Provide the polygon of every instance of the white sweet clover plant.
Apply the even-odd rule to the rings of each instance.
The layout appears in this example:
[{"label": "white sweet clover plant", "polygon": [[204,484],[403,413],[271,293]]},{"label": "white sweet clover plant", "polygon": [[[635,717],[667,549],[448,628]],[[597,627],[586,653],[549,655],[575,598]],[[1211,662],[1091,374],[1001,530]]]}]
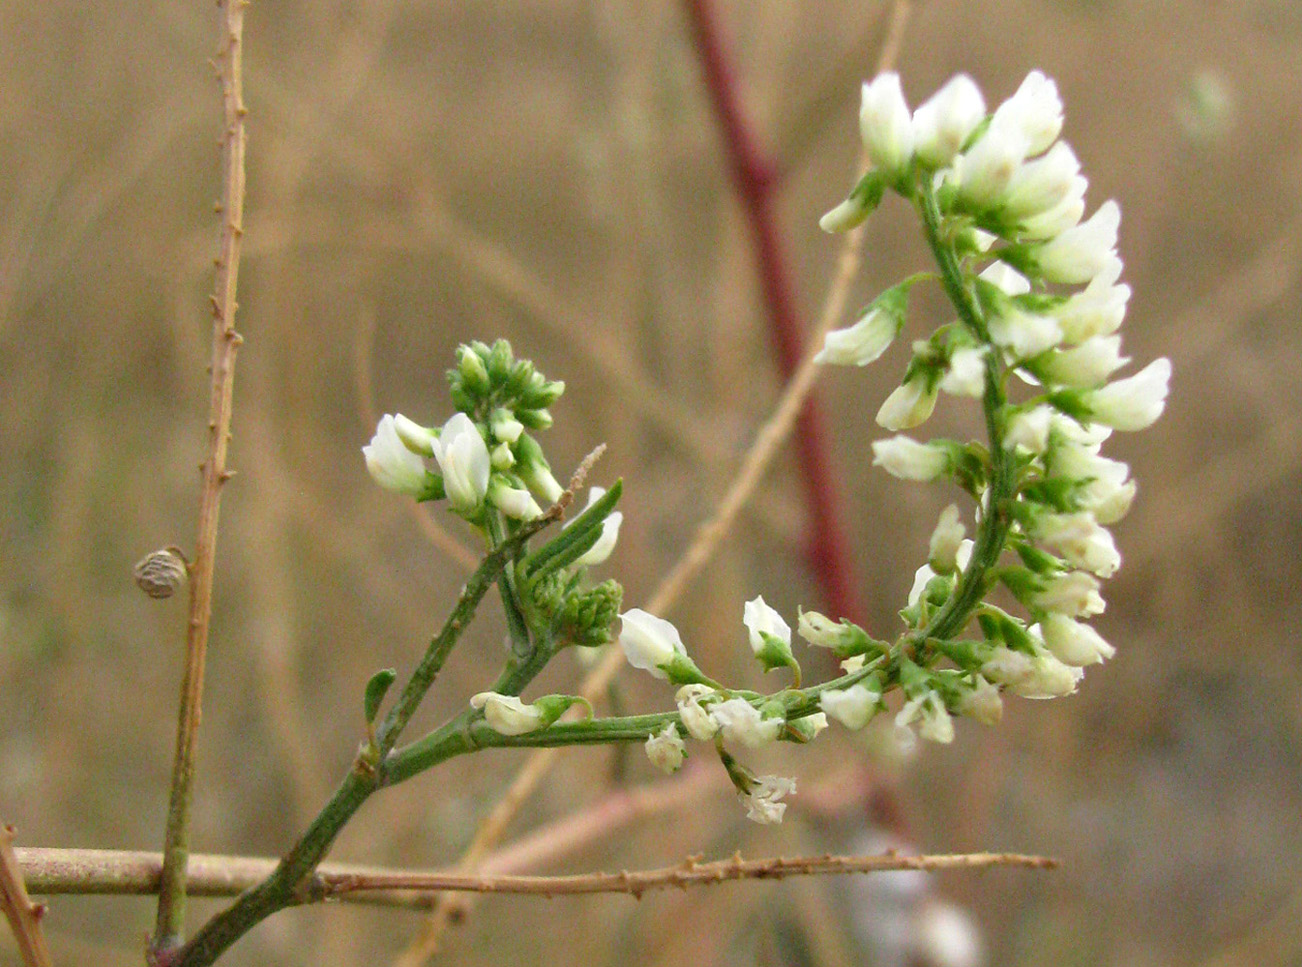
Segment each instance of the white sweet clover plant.
[{"label": "white sweet clover plant", "polygon": [[[943,510],[892,640],[877,639],[853,623],[805,610],[796,617],[796,633],[809,645],[832,650],[844,673],[830,681],[804,685],[789,622],[759,596],[743,605],[743,623],[752,653],[766,671],[784,669],[792,684],[771,694],[724,686],[699,670],[672,623],[637,608],[619,614],[622,590],[612,579],[593,585],[586,572],[609,557],[619,534],[618,487],[593,489],[586,511],[537,551],[512,537],[563,495],[532,432],[547,428],[562,387],[513,357],[507,343],[464,345],[450,377],[455,414],[439,429],[387,414],[363,454],[378,484],[421,500],[440,499],[511,557],[499,580],[511,632],[511,652],[497,686],[472,697],[464,724],[465,746],[375,764],[397,780],[452,754],[490,745],[535,746],[639,741],[656,767],[673,773],[696,742],[715,751],[756,822],[780,822],[795,781],[751,772],[736,756],[778,741],[809,742],[832,722],[859,730],[885,709],[889,692],[902,692],[893,724],[931,741],[952,741],[955,715],[992,725],[1001,718],[1003,694],[1050,699],[1075,692],[1086,666],[1111,658],[1115,649],[1085,622],[1105,609],[1100,586],[1121,561],[1108,528],[1124,517],[1136,492],[1127,466],[1100,453],[1111,432],[1147,428],[1163,412],[1171,364],[1163,358],[1124,378],[1119,332],[1130,294],[1116,250],[1119,206],[1107,200],[1084,221],[1086,181],[1073,150],[1061,139],[1062,105],[1054,82],[1035,71],[991,114],[974,81],[960,74],[911,113],[893,72],[864,85],[859,128],[872,168],[820,224],[832,233],[858,227],[890,190],[915,207],[938,270],[912,276],[877,296],[853,326],[827,334],[818,362],[863,366],[884,355],[905,329],[909,291],[919,282],[939,282],[957,318],[913,344],[899,387],[882,402],[875,420],[893,434],[873,443],[874,462],[901,480],[955,483],[974,502],[968,523],[956,503]],[[552,655],[566,646],[595,647],[617,639],[629,663],[676,688],[676,711],[636,716],[562,719],[577,697],[552,694],[527,703],[517,695]],[[940,393],[976,400],[984,412],[985,440],[968,442],[903,436],[928,420]],[[392,676],[384,672],[367,692],[370,722]],[[1020,606],[1015,613],[986,600],[1001,585]]]}]

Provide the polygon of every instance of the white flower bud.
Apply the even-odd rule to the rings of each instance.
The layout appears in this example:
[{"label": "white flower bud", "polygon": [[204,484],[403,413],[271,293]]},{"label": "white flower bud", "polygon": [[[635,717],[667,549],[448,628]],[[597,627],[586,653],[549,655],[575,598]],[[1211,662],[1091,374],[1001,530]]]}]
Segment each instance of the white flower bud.
[{"label": "white flower bud", "polygon": [[851,195],[820,217],[819,225],[822,230],[829,233],[837,233],[849,231],[864,223],[873,210],[864,197]]},{"label": "white flower bud", "polygon": [[404,444],[397,430],[394,416],[386,414],[379,421],[376,432],[368,445],[362,448],[367,470],[376,482],[384,489],[417,497],[424,490],[426,470],[421,458]]},{"label": "white flower bud", "polygon": [[470,705],[477,709],[483,709],[485,718],[491,728],[500,734],[511,736],[524,734],[537,730],[542,724],[543,712],[534,705],[527,705],[517,697],[489,691],[476,694],[470,699]]},{"label": "white flower bud", "polygon": [[1129,466],[1123,462],[1099,456],[1097,446],[1080,446],[1066,439],[1053,448],[1048,464],[1052,476],[1076,480],[1083,484],[1079,495],[1083,508],[1094,514],[1096,520],[1105,526],[1119,522],[1127,513],[1136,493],[1136,485],[1129,479]]},{"label": "white flower bud", "polygon": [[1014,296],[1029,293],[1031,286],[1029,280],[1015,269],[1003,262],[994,262],[981,272],[979,277],[995,286],[1007,295]]},{"label": "white flower bud", "polygon": [[676,629],[672,623],[640,609],[632,609],[620,616],[622,622],[619,643],[632,667],[646,670],[654,677],[665,681],[668,677],[662,666],[670,664],[677,655],[686,655],[686,650]]},{"label": "white flower bud", "polygon": [[1068,387],[1094,387],[1107,380],[1113,372],[1125,365],[1130,359],[1120,354],[1120,336],[1094,336],[1073,348],[1055,352],[1037,364],[1036,371],[1045,381]]},{"label": "white flower bud", "polygon": [[1157,420],[1164,410],[1171,370],[1170,360],[1164,357],[1155,360],[1137,374],[1105,386],[1089,394],[1086,403],[1094,420],[1118,430],[1129,431],[1144,429]]},{"label": "white flower bud", "polygon": [[493,470],[504,471],[508,470],[515,464],[515,458],[508,443],[502,443],[494,447],[490,454],[490,463]]},{"label": "white flower bud", "polygon": [[709,705],[708,714],[718,726],[724,740],[739,743],[750,748],[757,748],[771,743],[776,739],[784,723],[781,718],[763,718],[761,712],[743,698],[734,698]]},{"label": "white flower bud", "polygon": [[985,387],[986,361],[986,352],[985,348],[966,347],[955,351],[949,359],[947,371],[939,383],[939,388],[952,395],[979,398],[983,395]]},{"label": "white flower bud", "polygon": [[880,692],[869,688],[864,683],[857,683],[844,689],[836,690],[831,689],[821,692],[819,698],[820,707],[829,716],[838,721],[847,728],[856,731],[863,728],[871,720],[878,710],[881,696]]},{"label": "white flower bud", "polygon": [[1002,684],[1015,694],[1025,698],[1044,699],[1064,696],[1073,693],[1084,673],[1079,669],[1066,665],[1049,654],[1030,656],[999,645],[982,667],[981,671],[984,676],[994,682]]},{"label": "white flower bud", "polygon": [[[603,521],[601,535],[593,546],[575,561],[575,566],[593,566],[603,563],[613,551],[616,545],[623,517],[622,512],[616,511],[609,514]],[[588,503],[589,507],[607,492],[605,488],[594,486],[590,488]]]},{"label": "white flower bud", "polygon": [[434,444],[434,456],[442,472],[446,494],[453,509],[468,514],[478,509],[487,493],[490,470],[490,459],[486,445],[481,434],[466,414],[457,412],[447,421]]},{"label": "white flower bud", "polygon": [[745,603],[743,611],[743,623],[747,627],[749,642],[753,652],[758,656],[765,647],[764,634],[771,635],[789,646],[791,639],[791,628],[778,612],[766,603],[761,595]]},{"label": "white flower bud", "polygon": [[934,409],[937,397],[937,387],[928,385],[929,380],[924,375],[915,375],[891,393],[883,403],[876,417],[876,422],[885,428],[894,431],[913,428],[926,421]]},{"label": "white flower bud", "polygon": [[894,722],[896,729],[906,729],[915,721],[920,719],[919,734],[923,739],[942,744],[952,743],[955,734],[952,719],[941,698],[935,691],[930,691],[921,696],[908,700],[897,714]]},{"label": "white flower bud", "polygon": [[1013,218],[1026,218],[1053,210],[1071,195],[1079,177],[1080,165],[1072,149],[1064,142],[1058,142],[1043,157],[1023,164],[1014,174],[1009,184],[1003,207],[1005,214]]},{"label": "white flower bud", "polygon": [[393,416],[394,426],[399,437],[405,446],[413,452],[424,457],[432,457],[434,453],[433,442],[436,438],[436,434],[432,429],[421,426],[400,413]]},{"label": "white flower bud", "polygon": [[960,519],[960,513],[956,504],[950,504],[943,510],[929,543],[929,565],[939,573],[952,573],[957,565],[957,554],[965,535],[965,528]]},{"label": "white flower bud", "polygon": [[1100,593],[1100,582],[1091,574],[1081,571],[1074,571],[1048,579],[1041,590],[1033,595],[1031,601],[1034,606],[1047,611],[1072,617],[1085,617],[1101,613],[1105,610],[1106,604]]},{"label": "white flower bud", "polygon": [[1055,82],[1038,71],[1031,71],[1013,95],[996,109],[992,123],[1004,125],[1020,133],[1027,143],[1027,156],[1035,156],[1045,151],[1057,139],[1063,124],[1063,107]]},{"label": "white flower bud", "polygon": [[792,779],[769,775],[763,775],[756,778],[751,788],[743,797],[749,819],[761,824],[776,824],[781,822],[788,804],[779,801],[796,792],[796,782]]},{"label": "white flower bud", "polygon": [[874,306],[860,320],[850,327],[828,332],[823,347],[815,358],[815,362],[826,364],[863,366],[876,360],[884,353],[899,332],[901,319],[879,306]]},{"label": "white flower bud", "polygon": [[508,517],[518,520],[531,520],[541,515],[542,511],[528,490],[509,486],[499,477],[493,477],[487,493],[488,501]]},{"label": "white flower bud", "polygon": [[1089,571],[1103,578],[1111,577],[1120,565],[1121,558],[1110,532],[1100,525],[1095,517],[1087,511],[1068,514],[1043,514],[1035,521],[1033,537],[1057,549],[1074,567]]},{"label": "white flower bud", "polygon": [[511,411],[504,408],[498,408],[493,411],[490,420],[490,428],[495,438],[500,441],[513,444],[518,440],[524,429],[524,425],[516,419]]},{"label": "white flower bud", "polygon": [[1057,320],[1050,316],[1043,316],[1030,313],[1010,304],[1000,314],[991,316],[988,321],[989,335],[995,344],[1007,350],[1013,358],[1023,360],[1033,358],[1058,345],[1062,340],[1062,330]]},{"label": "white flower bud", "polygon": [[898,435],[892,438],[872,442],[874,465],[880,465],[895,477],[906,480],[925,481],[933,480],[945,472],[950,459],[944,450],[914,440],[906,436]]},{"label": "white flower bud", "polygon": [[673,724],[667,724],[662,732],[648,738],[645,744],[645,750],[648,758],[655,767],[669,774],[673,774],[682,766],[686,753],[686,747]]},{"label": "white flower bud", "polygon": [[1120,216],[1119,206],[1113,199],[1102,205],[1089,220],[1069,229],[1038,247],[1034,253],[1034,260],[1041,274],[1050,282],[1076,284],[1089,282],[1114,262]]},{"label": "white flower bud", "polygon": [[980,209],[995,208],[1000,204],[1011,181],[1028,153],[1028,144],[1024,135],[1011,125],[993,120],[990,125],[972,147],[955,159],[952,178],[957,184],[959,194],[970,206]]},{"label": "white flower bud", "polygon": [[1132,290],[1127,284],[1116,285],[1122,266],[1119,259],[1108,266],[1108,270],[1096,276],[1084,290],[1075,294],[1053,312],[1062,327],[1065,341],[1071,344],[1079,344],[1093,337],[1110,335],[1121,326]]},{"label": "white flower bud", "polygon": [[802,610],[799,615],[797,629],[800,636],[811,645],[833,649],[851,644],[858,638],[858,633],[854,628],[840,621],[835,621],[819,612]]},{"label": "white flower bud", "polygon": [[692,737],[700,741],[709,741],[718,733],[719,726],[700,703],[703,698],[716,694],[715,690],[703,684],[695,683],[682,686],[676,694],[676,702],[682,723]]},{"label": "white flower bud", "polygon": [[958,74],[950,80],[915,111],[912,118],[912,124],[915,152],[921,163],[938,168],[949,164],[985,116],[986,110],[984,99],[981,92],[973,80],[965,74]]},{"label": "white flower bud", "polygon": [[1049,406],[1037,406],[1027,411],[1018,411],[1009,420],[1005,431],[1004,444],[1006,448],[1023,447],[1033,454],[1043,454],[1048,446],[1053,413]]},{"label": "white flower bud", "polygon": [[[908,604],[911,608],[920,600],[927,586],[933,578],[937,577],[937,572],[927,563],[916,570],[914,582],[908,597]],[[974,542],[970,539],[965,539],[960,542],[956,555],[955,564],[955,571],[960,572],[965,570],[969,564],[974,546]]]},{"label": "white flower bud", "polygon": [[958,707],[959,714],[973,719],[987,726],[994,726],[1002,720],[1003,704],[999,690],[983,677],[978,674],[974,685],[970,690],[964,691]]},{"label": "white flower bud", "polygon": [[911,162],[913,151],[912,119],[902,92],[899,75],[893,71],[878,75],[872,82],[863,84],[860,114],[860,131],[864,146],[874,167],[892,176],[900,174]]},{"label": "white flower bud", "polygon": [[1051,613],[1042,622],[1041,629],[1045,645],[1054,656],[1066,665],[1078,667],[1101,662],[1115,655],[1115,648],[1107,642],[1091,627],[1061,614]]}]

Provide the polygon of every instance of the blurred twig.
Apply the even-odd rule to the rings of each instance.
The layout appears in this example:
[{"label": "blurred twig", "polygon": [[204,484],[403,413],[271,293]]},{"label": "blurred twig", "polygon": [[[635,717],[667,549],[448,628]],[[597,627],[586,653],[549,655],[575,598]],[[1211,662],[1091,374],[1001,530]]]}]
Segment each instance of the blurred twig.
[{"label": "blurred twig", "polygon": [[0,824],[0,905],[7,918],[26,967],[51,967],[52,961],[42,932],[41,921],[45,908],[31,902],[25,887],[23,871],[13,849],[14,827]]},{"label": "blurred twig", "polygon": [[[710,884],[742,879],[783,879],[791,876],[840,875],[905,870],[948,870],[1011,866],[1038,869],[1056,869],[1059,861],[1050,857],[1009,853],[910,855],[886,853],[872,856],[821,855],[743,860],[739,854],[725,860],[702,863],[695,857],[673,866],[641,871],[550,876],[409,871],[345,864],[322,864],[297,890],[302,903],[343,898],[386,905],[418,905],[424,901],[417,894],[438,891],[529,894],[547,896],[622,892],[636,897],[649,890]],[[149,894],[157,889],[161,861],[158,853],[92,850],[30,849],[19,852],[14,867],[23,869],[34,892],[45,894]],[[189,886],[194,896],[234,896],[262,880],[278,861],[270,858],[195,855]],[[407,899],[384,894],[407,893]]]},{"label": "blurred twig", "polygon": [[235,356],[242,339],[233,326],[242,235],[245,180],[245,110],[242,87],[242,35],[245,0],[220,0],[223,38],[217,59],[223,105],[221,239],[212,307],[213,315],[208,450],[204,464],[198,528],[193,564],[190,569],[190,597],[185,669],[182,683],[176,749],[164,845],[164,858],[155,931],[149,946],[153,958],[179,945],[184,930],[185,872],[188,857],[194,756],[200,719],[206,648],[211,610],[214,561],[222,487],[232,474],[226,467],[231,421]]},{"label": "blurred twig", "polygon": [[[712,518],[700,528],[690,548],[660,584],[646,607],[655,614],[670,610],[690,580],[715,552],[790,430],[819,373],[809,352],[790,381],[773,415],[765,424]],[[531,754],[490,816],[484,821],[456,867],[462,871],[473,870],[501,836],[511,818],[550,769],[559,750],[542,749]],[[847,234],[838,260],[835,275],[809,342],[820,347],[823,336],[841,317],[851,282],[858,268],[863,236],[862,227]],[[395,963],[395,967],[418,967],[437,951],[442,935],[452,920],[465,917],[465,903],[440,902],[421,933]],[[877,60],[877,71],[887,70],[894,64],[911,7],[909,0],[897,0],[891,5],[889,22]],[[604,690],[624,662],[617,649],[584,679],[580,692],[591,700]],[[866,167],[867,159],[861,159],[860,168]]]}]

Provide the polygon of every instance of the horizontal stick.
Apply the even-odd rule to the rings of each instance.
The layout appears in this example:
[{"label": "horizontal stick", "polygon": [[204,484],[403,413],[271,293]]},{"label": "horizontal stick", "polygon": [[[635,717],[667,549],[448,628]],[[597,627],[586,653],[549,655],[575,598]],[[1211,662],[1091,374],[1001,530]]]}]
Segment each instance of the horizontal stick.
[{"label": "horizontal stick", "polygon": [[[902,855],[893,852],[879,855],[776,857],[744,861],[739,854],[725,860],[702,863],[694,857],[674,866],[634,872],[594,873],[563,876],[483,875],[395,870],[372,866],[326,863],[319,867],[302,893],[313,899],[339,899],[365,903],[415,907],[428,906],[428,898],[420,894],[438,891],[527,894],[548,896],[619,892],[638,897],[649,890],[700,885],[747,879],[780,879],[792,876],[857,874],[904,870],[950,870],[1008,866],[1038,869],[1056,869],[1059,861],[1050,857],[1009,853]],[[162,860],[157,852],[74,849],[20,848],[15,851],[30,891],[35,894],[151,894],[157,892]],[[188,895],[216,897],[236,895],[266,878],[276,865],[276,859],[195,854],[190,858],[186,887]]]}]

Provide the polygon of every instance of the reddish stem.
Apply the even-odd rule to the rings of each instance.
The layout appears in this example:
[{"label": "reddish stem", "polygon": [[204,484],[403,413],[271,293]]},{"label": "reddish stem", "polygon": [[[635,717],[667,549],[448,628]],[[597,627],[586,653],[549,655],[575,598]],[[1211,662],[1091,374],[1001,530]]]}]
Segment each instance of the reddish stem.
[{"label": "reddish stem", "polygon": [[[777,185],[777,167],[760,146],[742,111],[736,76],[725,49],[711,0],[684,0],[705,76],[706,84],[722,130],[730,169],[753,240],[757,270],[770,324],[770,331],[783,379],[791,379],[803,356],[804,326],[798,312],[789,263],[779,235],[774,209]],[[808,397],[797,424],[798,463],[811,521],[807,557],[833,614],[862,622],[866,616],[854,563],[842,524],[841,500],[831,468],[825,421],[815,396]]]}]

